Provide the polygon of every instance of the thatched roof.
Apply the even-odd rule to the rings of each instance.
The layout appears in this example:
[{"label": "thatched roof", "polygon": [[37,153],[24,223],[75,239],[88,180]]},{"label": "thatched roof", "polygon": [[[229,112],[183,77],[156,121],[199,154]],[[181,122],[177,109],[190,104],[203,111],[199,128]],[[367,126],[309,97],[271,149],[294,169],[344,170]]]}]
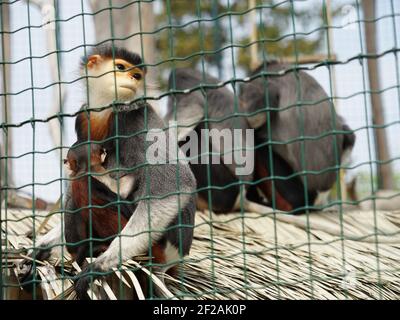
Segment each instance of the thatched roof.
[{"label": "thatched roof", "polygon": [[[365,299],[373,298],[400,299],[400,212],[349,211],[343,212],[331,211],[300,216],[278,215],[263,215],[251,213],[237,213],[218,215],[207,212],[198,212],[196,218],[195,237],[190,255],[176,276],[165,276],[165,285],[152,273],[152,283],[158,295],[163,298],[228,299]],[[31,241],[25,234],[31,230],[33,219],[20,219],[32,215],[31,211],[7,210],[7,223],[2,223],[3,253],[3,263],[7,262],[11,280],[16,269],[13,264],[21,255],[12,252],[22,246],[30,245]],[[125,290],[125,298],[143,298],[137,272],[125,271],[97,282],[95,298],[117,298],[120,279]],[[60,269],[53,267],[61,264],[61,260],[53,260],[38,267],[38,276],[42,279],[53,279],[48,284],[44,282],[41,287],[44,299],[63,298],[74,298],[71,280],[61,280]],[[149,276],[150,272],[136,261],[130,261],[123,266],[141,268],[140,273]],[[37,229],[45,216],[46,212],[36,212],[35,224]],[[70,265],[67,257],[63,260],[66,269],[76,272],[79,268],[76,264]],[[21,298],[20,289],[8,290],[10,298]],[[58,218],[54,216],[44,228],[44,232],[56,223]],[[4,209],[1,218],[6,219]]]}]

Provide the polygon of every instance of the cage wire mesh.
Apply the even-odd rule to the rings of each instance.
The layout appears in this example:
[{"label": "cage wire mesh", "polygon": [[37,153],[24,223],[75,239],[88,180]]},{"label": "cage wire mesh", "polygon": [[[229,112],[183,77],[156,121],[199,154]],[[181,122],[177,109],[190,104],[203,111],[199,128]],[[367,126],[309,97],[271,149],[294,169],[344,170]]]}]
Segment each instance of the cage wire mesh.
[{"label": "cage wire mesh", "polygon": [[[101,272],[92,269],[89,296],[95,299],[399,299],[400,212],[398,132],[400,123],[399,3],[393,0],[237,1],[233,0],[185,1],[131,1],[127,0],[85,1],[28,0],[0,2],[1,66],[1,234],[0,295],[2,299],[75,299],[74,283],[85,265],[96,260],[96,241],[102,240],[95,232],[94,216],[111,208],[118,218],[117,229],[118,261]],[[204,149],[189,160],[223,158],[237,150],[250,153],[255,166],[252,173],[229,178],[228,162],[191,164],[198,186],[187,193],[178,160],[174,165],[175,182],[162,190],[170,190],[156,196],[151,192],[153,177],[161,187],[168,183],[161,172],[156,178],[146,154],[151,144],[129,148],[122,141],[147,134],[153,108],[164,121],[160,131],[172,133],[172,143],[183,145],[178,135],[205,132]],[[80,58],[88,56],[96,46],[110,44],[113,69],[120,63],[117,46],[139,54],[146,69],[143,95],[137,94],[133,104],[143,111],[143,122],[137,131],[127,133],[118,118],[118,91],[116,85],[114,102],[108,105],[92,105],[90,97],[105,94],[86,89],[97,76],[89,75],[87,59],[79,72]],[[157,246],[150,245],[141,255],[127,257],[123,250],[124,205],[133,211],[143,203],[147,204],[146,235],[150,244],[154,233],[167,231],[152,228],[152,212],[168,212],[168,206],[155,204],[157,200],[176,195],[177,223],[168,230],[177,233],[177,256],[173,262],[178,266],[172,274],[163,274],[163,264],[155,261]],[[147,192],[141,197],[121,197],[122,182],[118,183],[115,199],[100,204],[93,202],[95,189],[92,178],[99,175],[91,166],[93,145],[106,145],[108,140],[115,141],[115,151],[106,149],[106,160],[114,151],[116,165],[105,174],[117,172],[116,181],[121,181],[125,174],[143,170],[145,179],[134,183],[144,185]],[[74,179],[67,175],[63,162],[76,138],[73,125],[77,116],[87,120],[87,140],[79,142],[85,149],[88,168],[82,179],[87,182],[87,205],[70,210],[67,205],[68,189]],[[256,137],[252,146],[234,143],[230,148],[215,148],[210,136],[214,128],[234,130],[254,129]],[[88,215],[88,236],[75,243],[65,243],[64,224],[66,215]],[[185,255],[184,230],[190,226],[185,219],[182,200],[189,193],[198,197],[190,254]],[[114,133],[103,139],[92,137],[92,115],[108,109],[115,117],[109,124]],[[34,259],[41,238],[57,228],[60,232],[58,240],[45,248],[52,249],[50,257]],[[74,247],[88,245],[87,259],[80,266],[71,255],[65,244]],[[342,161],[344,137],[354,134],[357,138],[349,161]],[[126,168],[120,164],[130,153],[143,155],[143,161]],[[329,121],[322,132],[317,132],[323,121],[319,116],[324,105]],[[325,185],[328,178],[333,180],[329,187],[312,189],[313,180]],[[111,74],[117,84],[118,70],[111,69],[100,76]],[[330,164],[317,170],[313,164],[323,162],[326,158]],[[23,277],[27,265],[32,278]],[[316,191],[324,191],[325,197],[317,197]],[[300,199],[300,204],[289,203],[293,198]],[[176,148],[174,156],[182,160]],[[181,69],[190,70],[182,77]],[[262,125],[251,125],[262,119]],[[189,80],[199,74],[196,82]],[[161,165],[160,172],[169,171]]]}]

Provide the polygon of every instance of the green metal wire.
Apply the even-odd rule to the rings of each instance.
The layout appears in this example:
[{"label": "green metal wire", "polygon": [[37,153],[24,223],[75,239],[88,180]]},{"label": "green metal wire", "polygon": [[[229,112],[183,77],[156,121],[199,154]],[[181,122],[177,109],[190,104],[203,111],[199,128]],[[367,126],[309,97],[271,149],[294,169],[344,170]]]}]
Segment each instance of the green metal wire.
[{"label": "green metal wire", "polygon": [[[60,42],[61,38],[60,23],[57,21],[55,21],[55,33],[57,56],[57,76],[59,83],[61,80],[61,71],[62,57],[60,52],[61,48],[61,44]],[[64,187],[64,182],[61,178],[59,183],[60,187],[60,206],[61,216],[64,211]],[[59,105],[60,109],[57,111],[61,114],[63,110],[62,85],[58,85],[58,95]],[[59,143],[61,147],[63,144],[63,118],[59,116],[58,120],[60,124],[60,139]],[[53,4],[55,11],[55,20],[59,20],[60,9],[59,4],[56,0],[53,0]],[[60,164],[60,168],[59,173],[60,177],[63,177],[64,173],[61,165],[63,157],[63,148],[59,149]],[[65,278],[65,266],[63,258],[60,263],[61,267],[61,274],[62,278]],[[62,215],[61,222],[61,239],[64,239],[64,218]],[[63,280],[61,284],[63,295],[62,297],[64,300],[65,284]],[[61,256],[64,256],[65,252],[65,247],[61,245]]]},{"label": "green metal wire", "polygon": [[[115,48],[114,36],[115,38],[114,28],[113,11],[112,0],[108,0],[109,9],[110,29],[112,48],[113,46],[112,58],[115,70]],[[117,203],[118,225],[118,233],[120,234],[122,229],[121,220],[120,195],[120,190],[119,186],[120,178],[118,174],[117,183]],[[115,139],[115,150],[116,154],[117,168],[120,168],[120,164],[119,151],[120,153],[119,139]],[[118,236],[119,242],[119,250],[120,254],[119,255],[118,268],[120,271],[123,262],[121,256],[122,258],[122,240],[120,235]],[[122,285],[122,281],[119,281],[119,297],[124,300],[124,295]],[[118,99],[118,93],[116,85],[117,81],[116,78],[116,74],[114,71],[114,80],[115,86],[114,90],[115,92],[114,94],[117,101]],[[114,122],[117,134],[119,133],[118,116],[116,116]],[[114,112],[115,114],[115,107]]]},{"label": "green metal wire", "polygon": [[[246,252],[245,229],[245,220],[244,209],[242,204],[240,210],[241,220],[241,231],[243,259],[243,273],[244,283],[248,285],[247,267]],[[235,52],[234,54],[233,46],[230,50],[231,54],[231,64],[233,72],[233,78],[235,79],[237,78],[236,71]],[[245,199],[245,191],[243,182],[240,176],[238,182],[240,186],[239,196],[241,204]],[[233,90],[234,94],[234,115],[238,114],[238,96],[236,92],[236,88],[234,83],[232,83]],[[233,45],[233,33],[232,16],[230,15],[228,16],[229,26],[229,41],[231,45]],[[233,128],[241,128],[237,117],[234,118]],[[231,11],[231,5],[230,0],[227,1],[228,11]],[[240,152],[247,147],[245,147],[242,144]],[[248,293],[245,288],[245,295],[248,299]],[[236,146],[233,146],[233,149],[236,149]]]},{"label": "green metal wire", "polygon": [[[273,108],[270,104],[268,87],[268,83],[266,77],[262,76],[263,82],[266,89],[265,99],[264,99],[266,107],[262,109],[266,114],[266,121],[268,138],[264,145],[267,145],[269,154],[267,161],[269,161],[270,166],[271,176],[272,195],[271,204],[272,208],[276,210],[276,187],[274,177],[275,179],[274,166],[272,156],[272,143],[271,116],[269,110]],[[276,214],[274,210],[273,215],[274,236],[275,250],[275,257],[276,273],[277,283],[280,283],[280,268],[278,243],[279,245],[277,225]],[[266,37],[264,30],[264,23],[262,14],[263,10],[260,8],[259,13],[260,35],[262,39],[265,39]],[[265,48],[264,42],[261,42],[262,48],[263,68],[265,72],[267,71],[266,64],[268,57]],[[276,287],[277,291],[277,299],[281,299],[281,288],[278,284]],[[257,180],[260,182],[263,181],[268,181],[268,179],[262,178]],[[255,148],[256,152],[257,148],[262,146],[262,144],[258,144]]]},{"label": "green metal wire", "polygon": [[[1,233],[3,224],[3,215],[2,211],[4,206],[0,205],[0,249],[1,253],[0,258],[1,259],[0,268],[1,272],[0,275],[1,282],[0,283],[0,298],[4,300],[5,294],[4,289],[7,284],[5,281],[3,267],[3,240],[5,243],[5,249],[7,252],[7,233],[5,234],[4,241]],[[4,168],[5,172],[0,174],[1,178],[1,187],[8,187],[8,162],[9,164],[8,155],[8,145],[9,141],[8,134],[8,130],[2,127],[3,137],[5,136],[4,140],[5,144],[4,150],[5,150]],[[7,231],[8,227],[7,223],[8,221],[8,216],[7,212],[8,206],[8,190],[9,189],[5,188],[3,198],[3,189],[0,193],[2,198],[0,204],[2,204],[5,198],[4,204],[5,217],[4,226]],[[0,15],[1,29],[2,51],[1,59],[5,59],[5,53],[4,24],[3,5],[1,5]],[[3,92],[7,92],[7,84],[5,78],[7,80],[6,69],[3,65],[2,72],[3,79],[2,84],[3,88]],[[4,99],[4,119],[7,123],[9,117],[8,116],[8,108],[7,97],[5,94]],[[5,263],[7,263],[7,254],[5,258]],[[3,179],[5,180],[3,183]]]},{"label": "green metal wire", "polygon": [[[381,284],[380,262],[379,253],[378,238],[377,234],[378,232],[376,212],[377,208],[376,207],[376,202],[374,198],[373,201],[374,222],[375,240],[376,259],[377,267],[376,271],[378,279],[379,288],[381,288],[382,282]],[[365,62],[364,60],[361,62],[362,66],[362,72],[364,95],[364,105],[365,111],[366,123],[370,123],[368,116],[367,108],[366,85],[366,79]],[[362,30],[360,14],[360,4],[359,0],[356,0],[358,20],[359,20],[358,27],[359,34],[359,38],[362,39]],[[370,166],[371,189],[373,193],[375,189],[374,185],[373,172],[372,163]],[[368,146],[369,159],[372,159],[371,149],[372,151],[369,133],[367,136]],[[361,52],[364,52],[364,46],[361,40],[360,45]],[[379,291],[380,299],[382,296],[382,290]]]},{"label": "green metal wire", "polygon": [[[336,26],[328,25],[326,1],[322,1],[322,25],[305,32],[299,31],[296,16],[297,3],[292,0],[267,3],[259,0],[254,8],[236,9],[237,0],[209,1],[209,16],[205,13],[203,0],[194,1],[194,13],[189,20],[174,19],[173,2],[168,0],[163,5],[167,22],[153,30],[143,30],[143,18],[142,5],[155,2],[150,0],[132,1],[120,7],[109,0],[107,6],[95,12],[85,12],[84,1],[80,1],[81,13],[60,20],[60,4],[54,0],[55,18],[56,51],[34,56],[32,30],[45,28],[46,24],[31,24],[32,15],[29,0],[27,0],[27,25],[13,30],[4,30],[3,9],[17,1],[0,1],[0,31],[2,47],[2,77],[6,80],[6,68],[25,61],[29,63],[30,86],[17,91],[3,81],[2,92],[4,115],[1,123],[5,154],[0,155],[5,168],[1,175],[2,189],[0,195],[0,202],[5,202],[1,209],[0,229],[8,231],[8,222],[14,221],[8,215],[8,192],[31,187],[33,207],[29,215],[17,221],[32,220],[33,242],[32,249],[36,252],[36,219],[43,216],[35,209],[36,188],[58,182],[61,196],[61,208],[52,215],[79,214],[84,210],[89,210],[89,238],[73,244],[78,246],[89,241],[90,256],[93,260],[93,242],[99,239],[93,236],[92,209],[116,205],[118,209],[118,231],[122,230],[120,205],[143,201],[147,202],[148,224],[150,228],[146,232],[151,243],[151,233],[159,231],[153,229],[150,215],[151,201],[177,195],[178,201],[179,253],[183,254],[182,209],[179,195],[183,195],[179,183],[181,175],[178,164],[176,174],[177,190],[161,196],[150,195],[150,180],[146,179],[146,194],[143,198],[131,200],[121,199],[118,189],[117,200],[102,206],[92,204],[91,177],[97,174],[90,171],[90,144],[115,140],[117,168],[106,173],[130,171],[143,168],[148,178],[148,160],[129,168],[120,168],[120,152],[119,139],[130,138],[148,132],[147,108],[145,112],[145,127],[142,131],[121,135],[118,126],[118,113],[114,106],[98,106],[93,110],[86,91],[87,106],[82,110],[72,113],[65,112],[62,99],[62,88],[83,79],[88,84],[90,78],[86,69],[86,75],[66,82],[61,75],[62,55],[82,49],[87,56],[87,18],[109,11],[111,37],[96,44],[126,40],[139,35],[143,65],[149,68],[160,68],[167,64],[174,71],[181,63],[199,59],[198,67],[205,81],[210,55],[215,59],[219,78],[223,78],[223,55],[230,54],[229,68],[232,69],[233,78],[216,84],[202,84],[184,91],[176,89],[174,72],[172,75],[172,89],[157,96],[147,96],[146,86],[143,100],[157,101],[169,95],[196,91],[204,94],[205,106],[204,128],[209,129],[210,124],[233,119],[236,128],[239,117],[255,115],[266,112],[268,140],[255,146],[253,152],[267,146],[269,154],[270,176],[249,182],[241,180],[221,187],[211,186],[210,164],[207,169],[208,186],[204,188],[197,187],[196,192],[208,191],[209,221],[213,221],[211,189],[224,190],[233,186],[240,186],[240,199],[243,204],[245,188],[265,181],[272,182],[272,208],[276,209],[276,182],[297,177],[303,181],[306,215],[307,241],[297,246],[307,248],[307,275],[294,281],[286,279],[281,272],[280,251],[289,249],[280,242],[275,212],[262,215],[272,217],[274,225],[274,246],[261,251],[253,251],[246,241],[246,222],[248,218],[242,205],[239,215],[226,221],[239,221],[241,226],[241,251],[221,256],[216,255],[213,224],[205,221],[195,226],[208,225],[210,243],[207,255],[198,259],[187,257],[179,261],[180,266],[187,262],[210,260],[211,275],[209,291],[190,295],[191,298],[200,298],[206,294],[218,294],[239,290],[248,298],[250,290],[254,290],[254,286],[249,282],[248,269],[248,255],[269,254],[274,255],[276,268],[275,279],[269,283],[274,286],[278,299],[283,296],[283,287],[307,282],[312,299],[315,295],[315,283],[329,278],[319,277],[312,260],[313,246],[326,245],[340,241],[341,255],[341,272],[329,276],[343,278],[349,265],[346,250],[348,240],[355,241],[374,237],[376,268],[370,272],[377,274],[379,286],[382,286],[380,252],[378,235],[395,236],[379,230],[376,209],[376,200],[381,198],[374,194],[360,201],[374,200],[374,232],[358,237],[347,237],[344,232],[344,205],[352,202],[343,199],[339,176],[339,169],[354,169],[368,165],[371,190],[375,191],[374,167],[400,160],[400,157],[392,157],[385,162],[373,158],[370,132],[400,125],[400,120],[391,120],[382,125],[371,124],[367,95],[384,93],[396,89],[400,114],[400,71],[396,67],[396,84],[377,90],[368,90],[365,64],[368,59],[378,59],[393,55],[396,66],[399,65],[396,19],[400,14],[395,12],[394,0],[390,0],[390,13],[368,20],[361,16],[360,0],[356,0],[357,21]],[[89,201],[88,206],[71,211],[64,207],[63,198],[64,185],[69,179],[63,177],[62,165],[59,171],[60,179],[43,182],[36,182],[35,166],[39,155],[46,155],[57,149],[61,158],[66,141],[63,126],[65,120],[84,112],[89,119],[89,114],[107,108],[113,108],[116,134],[101,141],[91,141],[89,120],[88,127],[88,156],[89,169],[87,174]],[[265,99],[265,107],[252,113],[244,113],[239,110],[239,101],[236,90],[237,84],[253,79],[262,78],[267,89],[269,79],[283,74],[269,71],[266,62],[269,56],[266,46],[289,40],[293,42],[295,63],[285,73],[293,73],[296,78],[297,102],[280,108],[281,112],[295,107],[300,113],[298,137],[284,141],[272,141],[270,112],[274,107],[269,105],[268,90]],[[307,175],[318,175],[330,171],[336,172],[337,180],[335,187],[338,198],[322,208],[338,205],[340,236],[331,241],[312,242],[309,211],[314,209],[307,192]],[[368,160],[352,165],[341,165],[337,145],[337,135],[349,132],[337,129],[333,101],[350,99],[359,96],[364,100],[365,125],[354,128],[353,133],[367,131]],[[362,42],[363,23],[377,23],[384,19],[391,19],[394,43],[392,48],[378,53],[367,53]],[[363,90],[346,96],[336,96],[333,87],[332,69],[336,66],[348,64],[357,60],[361,64]],[[332,51],[329,31],[341,29],[350,25],[357,25],[360,41],[360,53],[344,60],[331,61]],[[276,176],[271,155],[273,146],[298,142],[301,146],[301,170],[285,177]],[[335,166],[318,171],[306,170],[305,155],[305,143],[331,136],[335,159]],[[329,97],[316,101],[303,101],[299,72],[312,71],[320,68],[327,68],[329,77]],[[304,107],[315,105],[325,101],[330,102],[332,119],[331,130],[315,136],[306,136],[304,130]],[[300,48],[297,40],[301,37],[311,36],[319,32],[325,33],[328,59],[308,66],[299,65]],[[217,119],[209,118],[206,90],[231,86],[235,95],[233,114]],[[226,260],[232,258],[241,259],[243,282],[240,288],[217,288],[218,265],[216,259]],[[236,51],[248,48],[259,44],[264,67],[262,71],[245,80],[239,76]],[[235,22],[253,10],[258,14],[258,40],[245,43],[235,43]],[[54,120],[61,122],[60,146],[46,150],[37,150],[38,139],[36,129],[38,125]],[[138,6],[139,30],[124,37],[116,36],[114,30],[114,15],[123,10],[133,10],[132,5]],[[10,160],[32,157],[32,173],[31,182],[20,186],[9,185],[8,176]],[[34,64],[35,60],[47,59],[52,54],[57,55],[57,80],[49,85],[39,86],[35,83]],[[37,117],[37,93],[57,85],[60,110],[55,114],[42,119]],[[144,37],[156,37],[164,32],[168,32],[168,58],[157,61],[147,61],[144,50]],[[265,31],[268,27],[264,12],[283,8],[289,9],[288,30],[282,35],[268,38]],[[29,34],[29,56],[16,59],[5,57],[5,37],[25,31]],[[32,125],[32,151],[16,154],[9,154],[9,131]],[[177,56],[175,33],[188,28],[198,28],[199,50],[183,56]],[[11,120],[7,99],[29,92],[31,103],[31,118],[18,122]],[[62,29],[64,24],[75,19],[82,19],[83,44],[66,49],[61,45]],[[0,248],[0,299],[6,298],[6,288],[14,286],[6,282],[4,263],[8,262],[7,232]],[[181,283],[182,297],[186,297],[184,269],[180,269],[178,276]],[[212,23],[212,50],[207,49],[207,36],[206,27]],[[149,280],[149,299],[156,299],[154,284]],[[219,29],[227,26],[228,40],[223,43]],[[211,151],[206,143],[206,151],[197,156],[206,157],[219,154]],[[146,265],[152,274],[158,265],[151,259]],[[61,274],[63,279],[73,278],[67,273],[62,259]],[[119,279],[119,297],[124,298],[123,282]],[[235,147],[227,152],[245,151],[247,146]],[[92,276],[109,274],[113,271],[101,272],[91,272]],[[122,255],[120,255],[117,269],[122,271]],[[65,242],[48,247],[60,246],[63,254]],[[227,9],[222,12],[218,6],[223,3]],[[32,298],[38,298],[35,285]],[[346,298],[350,297],[349,290],[344,288]],[[122,236],[118,235],[120,252]],[[148,256],[152,257],[152,249],[150,244]],[[34,260],[32,269],[36,270],[37,265]],[[34,283],[39,281],[34,273]],[[290,212],[295,213],[304,207]],[[380,298],[384,297],[381,289]],[[176,104],[174,108],[176,120]]]},{"label": "green metal wire", "polygon": [[[174,56],[174,39],[171,27],[168,29],[169,41],[169,56],[172,57]],[[171,6],[170,1],[167,1],[166,8],[167,17],[168,21],[168,24],[172,25]],[[182,244],[183,242],[182,231],[180,228],[178,232],[179,242],[179,255],[183,257],[183,253]],[[180,267],[178,271],[178,276],[180,280],[181,286],[181,290],[184,290],[185,277],[184,273]],[[182,226],[182,211],[180,199],[178,196],[178,225]],[[176,179],[179,190],[180,189],[179,180],[180,182],[179,175],[179,167],[177,163],[177,168]],[[175,122],[177,122],[177,113],[176,104],[174,104],[173,109]],[[175,73],[173,71],[172,76],[173,89],[176,87],[175,77]],[[171,61],[171,71],[176,69],[175,63]],[[175,156],[179,163],[179,153],[177,148]],[[176,131],[175,137],[178,142],[178,137],[177,126]],[[144,46],[142,42],[142,56],[144,56],[143,51]],[[179,264],[182,265],[182,261],[180,261]],[[168,128],[171,129],[169,125],[168,123]],[[146,97],[146,91],[145,94]]]},{"label": "green metal wire", "polygon": [[[394,3],[393,0],[391,0],[390,3],[391,13],[390,15],[392,19],[393,36],[394,44],[394,48],[398,48],[398,39],[397,41],[398,35],[395,17]],[[400,72],[399,68],[396,68],[396,80],[397,86],[393,86],[397,88],[397,92],[398,100],[397,99],[399,112],[398,116],[400,120]],[[394,54],[395,65],[398,66],[400,61],[398,56],[398,52],[394,52],[393,54]]]},{"label": "green metal wire", "polygon": [[[32,146],[33,150],[32,157],[32,213],[33,219],[32,218],[33,241],[34,255],[37,249],[35,245],[36,237],[35,208],[35,150],[36,138],[35,123],[32,123],[32,132],[33,130],[32,139]],[[33,88],[34,86],[33,68],[33,64],[32,59],[29,59],[30,71],[31,92],[32,114],[32,119],[36,118],[35,117],[35,92]],[[32,55],[32,42],[31,31],[32,30],[28,29],[29,35],[29,51],[31,57]],[[28,0],[27,11],[28,21],[28,25],[30,25],[30,0]],[[36,299],[36,285],[33,288],[33,298]],[[36,270],[36,262],[34,259],[33,264],[33,270]],[[33,280],[34,284],[36,281],[36,273],[34,273]]]},{"label": "green metal wire", "polygon": [[[340,179],[340,172],[339,169],[336,173],[336,193],[339,198],[339,208],[340,216],[339,214],[340,233],[341,243],[342,265],[343,275],[345,276],[347,272],[346,269],[345,243],[344,235],[343,222],[344,222],[343,215],[343,203],[341,186]],[[329,29],[330,28],[328,19],[327,4],[325,0],[323,2],[323,19],[326,26],[326,35],[327,39],[326,43],[327,45],[328,57],[332,55],[331,49],[331,45]],[[332,66],[328,64],[327,66],[329,75],[329,84],[330,96],[334,96],[333,87]],[[338,154],[337,145],[337,137],[334,133],[332,145],[333,144],[336,165],[337,164],[340,164],[340,159]],[[332,129],[335,130],[336,126],[336,116],[334,113],[334,109],[333,100],[331,100],[330,104],[332,119]],[[348,291],[345,287],[344,292],[346,299],[348,296]]]},{"label": "green metal wire", "polygon": [[[302,179],[304,186],[304,195],[306,210],[306,229],[308,242],[309,268],[309,273],[310,277],[309,280],[311,292],[311,298],[314,298],[313,273],[313,263],[311,253],[312,252],[311,245],[311,236],[309,214],[309,203],[308,192],[307,175],[303,175]],[[298,102],[296,107],[299,111],[300,116],[299,119],[299,137],[304,137],[304,115],[302,107],[302,103],[301,86],[300,80],[297,69],[294,73],[296,80],[297,85],[296,92]],[[295,65],[298,65],[298,51],[297,44],[296,25],[294,17],[295,13],[294,5],[293,0],[290,0],[291,20],[293,31],[293,36],[295,52]],[[305,143],[304,139],[300,139],[301,147],[301,164],[302,172],[306,172],[305,165]]]},{"label": "green metal wire", "polygon": [[[204,51],[205,44],[203,27],[201,21],[201,4],[200,0],[196,0],[196,14],[198,18],[198,26],[199,34],[200,50]],[[208,97],[204,89],[205,88],[201,88],[201,94],[203,95],[205,103],[204,107],[205,133],[205,138],[207,142],[209,139],[209,129],[208,102]],[[212,293],[215,295],[217,291],[216,282],[216,276],[215,259],[211,258],[212,286]],[[214,233],[212,225],[210,224],[209,232],[210,234],[210,254],[213,258],[215,252],[214,245]],[[211,188],[208,188],[207,196],[208,198],[208,208],[210,221],[212,221],[212,201]],[[200,69],[203,77],[202,82],[206,82],[206,70],[204,58],[202,54],[201,59],[201,67]],[[211,186],[211,174],[210,163],[207,166],[207,177],[208,185]],[[205,153],[209,155],[209,144],[206,143]],[[203,157],[203,154],[200,156]]]},{"label": "green metal wire", "polygon": [[[93,238],[93,227],[92,222],[93,216],[92,207],[92,197],[91,172],[91,158],[90,154],[91,144],[91,132],[90,113],[87,109],[87,106],[90,106],[90,99],[89,92],[90,91],[86,90],[86,99],[87,103],[83,106],[86,114],[88,126],[87,127],[87,141],[89,142],[87,145],[87,166],[88,172],[87,176],[88,194],[89,223],[89,251],[90,265],[93,260],[93,241],[91,241]],[[82,21],[83,29],[82,27],[83,39],[83,45],[85,56],[87,56],[86,45],[86,29],[84,16],[82,14]],[[86,89],[89,85],[88,70],[86,64],[84,68],[86,79],[85,78]],[[83,0],[81,0],[81,11],[84,12],[84,7]],[[80,214],[85,209],[81,208],[74,214]],[[92,275],[90,275],[90,284],[92,285],[94,280]],[[88,241],[81,241],[82,244]],[[91,272],[93,271],[91,267]],[[92,297],[93,299],[93,292]]]}]

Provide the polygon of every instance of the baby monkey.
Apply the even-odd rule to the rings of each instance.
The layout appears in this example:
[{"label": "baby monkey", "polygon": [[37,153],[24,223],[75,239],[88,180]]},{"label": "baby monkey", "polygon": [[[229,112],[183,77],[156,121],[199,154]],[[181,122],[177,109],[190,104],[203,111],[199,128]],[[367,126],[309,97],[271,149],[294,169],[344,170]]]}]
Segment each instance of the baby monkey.
[{"label": "baby monkey", "polygon": [[[89,237],[96,239],[93,248],[93,252],[95,256],[105,251],[113,239],[126,224],[132,214],[132,206],[124,203],[120,204],[120,215],[118,212],[118,205],[109,203],[114,203],[118,200],[117,195],[118,191],[121,197],[126,199],[133,185],[133,179],[131,175],[126,175],[120,178],[118,187],[118,181],[110,177],[103,165],[106,159],[107,154],[105,149],[99,144],[81,144],[75,143],[69,150],[66,158],[64,162],[68,175],[71,180],[72,198],[75,208],[80,208],[77,212],[65,212],[65,234],[67,245],[67,250],[78,264],[82,265],[89,253]],[[89,182],[91,185],[91,201],[89,201]],[[88,173],[95,174],[89,176]],[[90,222],[92,227],[90,232]]]}]

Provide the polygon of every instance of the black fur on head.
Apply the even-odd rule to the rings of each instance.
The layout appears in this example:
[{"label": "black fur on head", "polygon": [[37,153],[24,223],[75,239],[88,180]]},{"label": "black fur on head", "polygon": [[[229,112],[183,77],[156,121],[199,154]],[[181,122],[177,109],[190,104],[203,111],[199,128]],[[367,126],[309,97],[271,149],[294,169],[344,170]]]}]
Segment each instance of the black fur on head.
[{"label": "black fur on head", "polygon": [[136,53],[130,51],[122,47],[113,46],[111,45],[104,44],[92,48],[87,54],[87,56],[82,57],[80,65],[83,69],[88,61],[88,57],[95,55],[100,55],[101,57],[113,59],[122,59],[128,62],[146,72],[146,67],[142,65],[142,60],[140,55]]}]

